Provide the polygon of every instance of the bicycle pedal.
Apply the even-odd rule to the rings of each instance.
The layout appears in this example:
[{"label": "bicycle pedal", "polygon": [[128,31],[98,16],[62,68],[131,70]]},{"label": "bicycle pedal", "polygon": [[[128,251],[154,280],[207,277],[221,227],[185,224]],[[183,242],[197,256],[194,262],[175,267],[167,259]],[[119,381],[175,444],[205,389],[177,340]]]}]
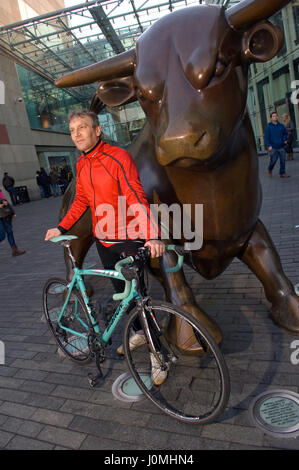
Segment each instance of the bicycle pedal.
[{"label": "bicycle pedal", "polygon": [[88,381],[91,388],[93,388],[99,384],[103,376],[103,374],[101,373],[94,375],[91,373],[89,373],[88,376]]}]

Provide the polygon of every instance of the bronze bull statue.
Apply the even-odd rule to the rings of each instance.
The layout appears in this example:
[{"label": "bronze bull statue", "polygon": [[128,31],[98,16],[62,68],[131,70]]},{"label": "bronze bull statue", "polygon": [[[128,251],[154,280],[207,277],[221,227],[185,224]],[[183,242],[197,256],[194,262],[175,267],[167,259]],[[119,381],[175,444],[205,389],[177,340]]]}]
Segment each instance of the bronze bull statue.
[{"label": "bronze bull statue", "polygon": [[[150,203],[203,204],[203,245],[201,249],[193,251],[187,263],[205,278],[212,279],[221,274],[236,256],[243,261],[262,282],[266,297],[271,304],[270,316],[275,323],[292,333],[299,333],[299,300],[291,283],[284,274],[278,254],[265,227],[259,219],[262,197],[258,171],[258,161],[254,137],[246,106],[249,65],[253,62],[264,62],[274,57],[283,45],[283,34],[279,28],[266,19],[287,4],[289,0],[245,0],[226,10],[218,5],[200,5],[173,12],[159,20],[140,36],[135,49],[65,75],[55,83],[60,87],[70,87],[99,81],[97,96],[93,101],[94,111],[103,103],[113,107],[138,100],[149,121],[128,150],[136,161],[142,183]],[[168,300],[195,315],[213,335],[217,342],[221,342],[221,331],[218,325],[203,312],[197,304],[183,273],[166,274],[165,268],[174,262],[168,253],[153,269],[163,285]],[[70,231],[82,238],[72,243],[75,254],[81,264],[92,242],[90,213],[86,214]],[[74,184],[64,198],[61,216],[66,212],[74,195]],[[72,276],[68,259],[68,277]],[[178,344],[182,338],[181,333],[177,335]],[[180,243],[187,241],[182,237]]]}]

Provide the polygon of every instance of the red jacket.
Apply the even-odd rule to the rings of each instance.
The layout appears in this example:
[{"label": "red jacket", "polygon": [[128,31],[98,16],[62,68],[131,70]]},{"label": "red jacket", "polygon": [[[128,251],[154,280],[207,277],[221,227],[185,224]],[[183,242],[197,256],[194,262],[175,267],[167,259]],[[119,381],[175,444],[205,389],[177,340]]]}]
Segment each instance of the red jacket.
[{"label": "red jacket", "polygon": [[[93,231],[95,237],[102,241],[107,240],[145,239],[158,238],[159,230],[150,212],[149,204],[140,181],[137,168],[130,154],[125,150],[100,141],[94,148],[80,156],[77,162],[77,172],[76,193],[74,201],[66,215],[61,221],[58,227],[62,232],[68,231],[79,219],[89,207],[91,208]],[[130,216],[130,206],[133,211]]]}]

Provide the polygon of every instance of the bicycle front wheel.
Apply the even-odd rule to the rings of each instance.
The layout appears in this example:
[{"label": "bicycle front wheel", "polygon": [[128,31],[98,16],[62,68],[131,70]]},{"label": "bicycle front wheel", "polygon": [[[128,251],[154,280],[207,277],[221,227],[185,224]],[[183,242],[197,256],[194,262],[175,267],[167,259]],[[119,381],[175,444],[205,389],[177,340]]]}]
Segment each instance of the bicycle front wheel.
[{"label": "bicycle front wheel", "polygon": [[[230,383],[228,370],[223,356],[216,342],[194,317],[183,310],[164,302],[162,303],[152,303],[146,307],[146,314],[149,320],[149,333],[152,341],[139,341],[140,346],[136,347],[132,338],[136,333],[136,320],[140,316],[137,307],[129,316],[124,327],[123,338],[124,350],[130,371],[134,379],[141,390],[149,399],[165,413],[179,420],[190,423],[204,424],[214,421],[224,410],[228,402],[230,391]],[[180,343],[178,347],[175,338],[180,335]],[[197,351],[193,356],[192,351]]]},{"label": "bicycle front wheel", "polygon": [[43,290],[43,307],[45,316],[50,329],[59,347],[67,357],[77,364],[84,365],[88,364],[91,360],[91,355],[88,342],[88,327],[90,320],[84,303],[80,295],[76,289],[73,289],[63,315],[59,323],[58,320],[68,292],[68,283],[64,279],[52,278],[47,281]]}]

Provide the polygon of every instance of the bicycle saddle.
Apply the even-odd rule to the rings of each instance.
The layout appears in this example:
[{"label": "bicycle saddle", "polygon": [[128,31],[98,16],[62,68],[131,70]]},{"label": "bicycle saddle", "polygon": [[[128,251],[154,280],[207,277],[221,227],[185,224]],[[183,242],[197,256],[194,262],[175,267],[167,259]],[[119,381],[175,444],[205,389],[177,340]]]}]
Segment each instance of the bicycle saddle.
[{"label": "bicycle saddle", "polygon": [[66,241],[70,241],[74,239],[76,239],[79,237],[72,235],[59,235],[61,236],[57,236],[50,239],[49,241],[56,243]]}]

